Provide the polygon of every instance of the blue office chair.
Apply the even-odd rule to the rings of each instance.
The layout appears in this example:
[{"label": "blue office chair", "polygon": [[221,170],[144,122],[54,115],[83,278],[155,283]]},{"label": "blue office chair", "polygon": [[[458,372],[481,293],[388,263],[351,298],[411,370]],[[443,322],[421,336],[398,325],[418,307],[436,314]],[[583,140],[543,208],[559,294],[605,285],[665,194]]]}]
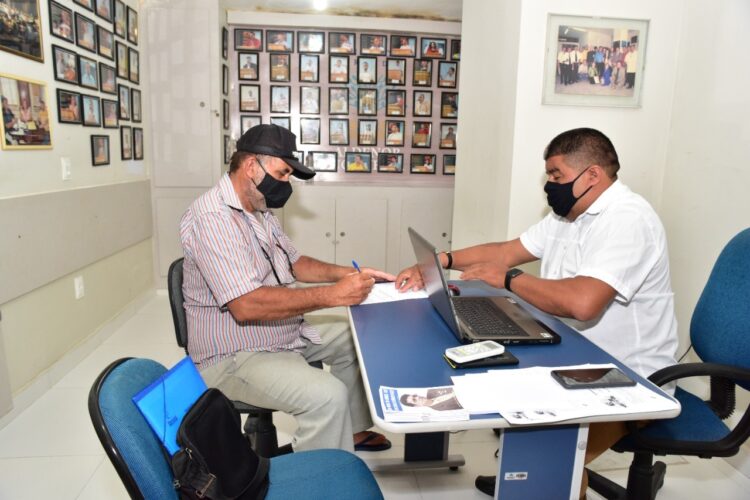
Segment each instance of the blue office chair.
[{"label": "blue office chair", "polygon": [[656,421],[639,430],[634,422],[628,423],[630,433],[611,448],[619,452],[634,452],[634,458],[629,471],[627,490],[598,474],[589,471],[589,487],[610,499],[654,499],[658,490],[663,484],[666,468],[663,462],[653,463],[653,455],[689,455],[704,458],[734,456],[750,434],[750,408],[746,409],[740,421],[731,431],[723,421],[735,411],[735,384],[750,391],[750,261],[750,227],[737,234],[724,248],[718,258],[695,308],[690,325],[691,342],[702,363],[684,363],[665,368],[654,373],[648,379],[660,386],[671,381],[696,376],[710,376],[710,399],[706,401],[678,387],[674,395],[682,406],[681,414],[673,419]]},{"label": "blue office chair", "polygon": [[[173,475],[157,438],[132,401],[132,397],[167,370],[162,365],[149,359],[123,358],[112,363],[100,374],[90,390],[88,404],[90,417],[100,441],[132,499],[177,500],[178,496],[172,485]],[[267,500],[284,500],[294,498],[316,499],[353,498],[368,500],[384,499],[372,474],[356,455],[342,450],[314,450],[271,458]]]}]

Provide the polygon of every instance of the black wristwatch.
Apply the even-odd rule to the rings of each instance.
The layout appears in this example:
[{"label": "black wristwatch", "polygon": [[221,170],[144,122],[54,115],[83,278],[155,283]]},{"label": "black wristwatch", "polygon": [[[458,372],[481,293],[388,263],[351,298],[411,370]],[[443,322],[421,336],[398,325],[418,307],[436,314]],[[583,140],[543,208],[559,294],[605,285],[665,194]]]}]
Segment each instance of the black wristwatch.
[{"label": "black wristwatch", "polygon": [[504,284],[505,290],[511,291],[511,280],[521,274],[523,274],[523,271],[517,268],[512,268],[507,271],[505,277]]}]

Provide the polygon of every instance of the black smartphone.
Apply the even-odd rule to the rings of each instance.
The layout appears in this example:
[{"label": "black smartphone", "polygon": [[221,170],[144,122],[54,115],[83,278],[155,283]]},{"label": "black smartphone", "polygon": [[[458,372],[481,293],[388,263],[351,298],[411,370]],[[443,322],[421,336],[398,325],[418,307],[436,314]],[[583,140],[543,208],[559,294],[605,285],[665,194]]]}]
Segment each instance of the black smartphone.
[{"label": "black smartphone", "polygon": [[637,383],[619,369],[614,367],[608,368],[567,369],[555,370],[551,370],[552,377],[564,387],[568,389],[582,389],[633,386]]}]

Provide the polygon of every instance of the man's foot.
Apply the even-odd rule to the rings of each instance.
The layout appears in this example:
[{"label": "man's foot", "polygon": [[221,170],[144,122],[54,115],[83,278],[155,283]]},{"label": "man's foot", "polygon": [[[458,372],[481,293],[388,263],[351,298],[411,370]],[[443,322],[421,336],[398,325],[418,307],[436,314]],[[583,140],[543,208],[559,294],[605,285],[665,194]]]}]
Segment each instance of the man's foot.
[{"label": "man's foot", "polygon": [[475,484],[476,488],[480,491],[490,496],[494,496],[496,480],[496,476],[480,476],[482,475],[476,477]]},{"label": "man's foot", "polygon": [[354,434],[354,447],[355,451],[382,451],[391,448],[391,442],[382,434],[371,431],[365,431]]}]

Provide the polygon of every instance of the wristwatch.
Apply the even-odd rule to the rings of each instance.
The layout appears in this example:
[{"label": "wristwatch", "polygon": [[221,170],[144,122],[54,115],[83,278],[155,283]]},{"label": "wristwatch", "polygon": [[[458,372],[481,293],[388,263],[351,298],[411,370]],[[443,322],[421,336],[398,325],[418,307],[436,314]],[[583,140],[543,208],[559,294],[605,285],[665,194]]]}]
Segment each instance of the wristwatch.
[{"label": "wristwatch", "polygon": [[523,271],[517,268],[512,268],[507,271],[505,275],[504,286],[506,290],[511,291],[511,280],[521,274],[523,274]]}]

